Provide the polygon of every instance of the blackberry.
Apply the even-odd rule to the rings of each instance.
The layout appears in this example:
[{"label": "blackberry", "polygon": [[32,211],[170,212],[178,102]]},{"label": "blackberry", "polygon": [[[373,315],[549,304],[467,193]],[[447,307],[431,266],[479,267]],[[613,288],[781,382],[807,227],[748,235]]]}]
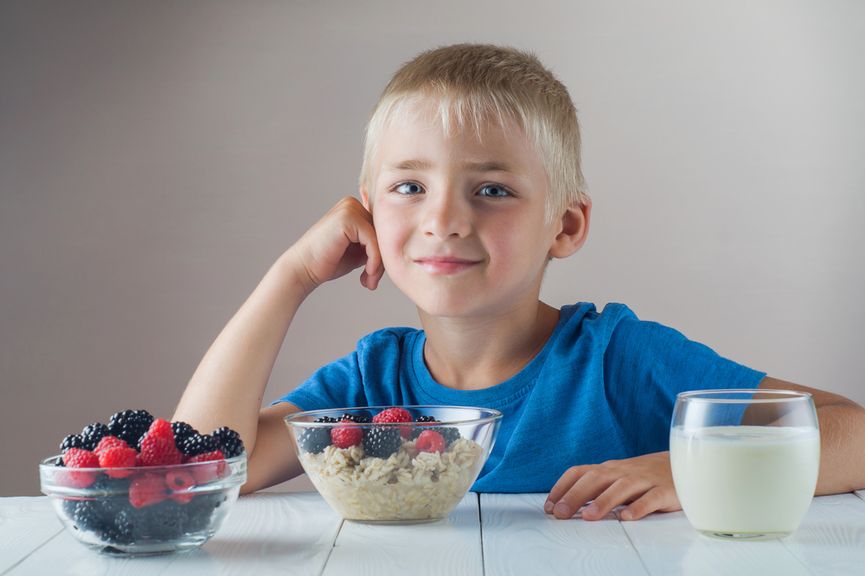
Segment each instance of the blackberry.
[{"label": "blackberry", "polygon": [[[440,433],[448,446],[462,436],[456,427],[418,427],[413,432],[412,439],[416,439],[424,430],[433,430]],[[420,416],[414,421],[422,423],[430,423],[439,422],[438,420],[431,416]]]},{"label": "blackberry", "polygon": [[131,482],[131,478],[113,478],[109,476],[101,474],[88,489],[94,496],[98,496],[104,500],[109,500],[105,497],[115,497],[122,496],[125,500]]},{"label": "blackberry", "polygon": [[203,435],[199,434],[195,434],[185,439],[182,445],[177,446],[182,453],[188,456],[194,456],[214,451],[218,449],[218,444],[215,438],[207,434]]},{"label": "blackberry", "polygon": [[245,450],[242,440],[237,432],[227,427],[223,426],[214,431],[212,435],[216,440],[223,455],[227,458],[232,458],[241,455]]},{"label": "blackberry", "polygon": [[452,427],[443,427],[436,430],[443,436],[445,441],[448,446],[461,437],[459,429]]},{"label": "blackberry", "polygon": [[363,442],[364,450],[366,455],[374,457],[387,458],[399,450],[402,440],[399,427],[375,427],[365,431]]},{"label": "blackberry", "polygon": [[109,420],[108,428],[111,434],[125,441],[129,446],[137,448],[141,438],[153,422],[153,417],[147,410],[124,410],[113,414]]},{"label": "blackberry", "polygon": [[106,527],[102,534],[102,539],[110,543],[117,544],[127,544],[132,542],[134,538],[134,530],[136,522],[134,516],[136,512],[131,508],[121,510],[114,516],[112,524]]},{"label": "blackberry", "polygon": [[137,540],[142,539],[157,539],[162,540],[178,538],[183,532],[183,525],[186,514],[179,503],[170,500],[166,500],[156,504],[137,510],[137,516],[133,525],[133,537]]},{"label": "blackberry", "polygon": [[82,448],[84,444],[83,438],[78,434],[71,434],[64,438],[60,445],[60,449],[62,453],[65,453],[68,449],[73,448]]},{"label": "blackberry", "polygon": [[88,425],[81,431],[82,444],[81,448],[92,451],[103,437],[110,434],[108,427],[104,423],[96,422]]},{"label": "blackberry", "polygon": [[66,516],[71,518],[74,514],[79,500],[71,499],[63,499],[62,504],[63,511]]},{"label": "blackberry", "polygon": [[366,411],[361,411],[353,414],[349,413],[344,413],[340,418],[340,420],[349,421],[354,422],[359,424],[370,423],[372,422],[372,417],[370,413]]},{"label": "blackberry", "polygon": [[297,434],[297,441],[299,446],[303,451],[311,453],[321,453],[325,448],[331,444],[331,440],[330,429],[325,427],[318,427],[316,428],[310,428],[302,430]]},{"label": "blackberry", "polygon": [[175,444],[182,452],[184,443],[190,438],[200,434],[196,429],[186,422],[178,421],[176,422],[172,422],[171,425],[174,437]]},{"label": "blackberry", "polygon": [[[67,500],[64,505],[72,521],[75,528],[82,531],[100,532],[104,526],[103,516],[100,509],[100,504],[94,500],[87,500],[73,501]],[[75,502],[70,506],[68,502]]]},{"label": "blackberry", "polygon": [[[317,427],[313,428],[306,428],[297,433],[297,441],[299,446],[303,451],[311,453],[321,453],[331,442],[330,427]],[[316,423],[338,423],[339,419],[327,416],[323,416],[315,420]]]},{"label": "blackberry", "polygon": [[228,498],[223,494],[215,493],[197,495],[185,507],[187,515],[184,525],[186,532],[191,533],[205,530],[210,524],[212,516],[217,508],[219,508]]}]

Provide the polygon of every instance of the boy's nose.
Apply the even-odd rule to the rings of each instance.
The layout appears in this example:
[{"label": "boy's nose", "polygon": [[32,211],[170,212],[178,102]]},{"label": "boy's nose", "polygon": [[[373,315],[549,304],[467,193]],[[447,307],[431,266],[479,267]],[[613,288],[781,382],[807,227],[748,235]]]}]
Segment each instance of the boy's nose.
[{"label": "boy's nose", "polygon": [[423,223],[423,233],[428,236],[433,236],[441,238],[446,238],[451,236],[464,237],[470,233],[471,227],[471,208],[464,199],[447,195],[443,195],[427,203]]}]

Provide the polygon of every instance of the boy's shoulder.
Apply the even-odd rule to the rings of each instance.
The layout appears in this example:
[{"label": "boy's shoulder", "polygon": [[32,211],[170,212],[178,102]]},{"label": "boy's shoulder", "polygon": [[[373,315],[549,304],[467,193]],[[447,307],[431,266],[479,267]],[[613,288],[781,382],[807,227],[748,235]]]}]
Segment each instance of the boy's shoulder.
[{"label": "boy's shoulder", "polygon": [[357,341],[357,353],[363,353],[377,352],[389,349],[400,349],[414,341],[414,339],[423,334],[422,330],[412,327],[403,326],[399,327],[389,327],[380,329],[367,334]]},{"label": "boy's shoulder", "polygon": [[626,304],[611,302],[604,305],[603,309],[599,311],[594,303],[584,302],[578,302],[574,304],[563,306],[560,311],[560,318],[559,323],[577,323],[582,324],[587,323],[604,325],[613,328],[621,321],[625,319],[637,319],[636,315]]},{"label": "boy's shoulder", "polygon": [[[623,321],[639,321],[635,313],[626,304],[610,302],[604,305],[602,310],[598,310],[595,304],[587,302],[578,302],[574,304],[561,306],[558,324],[557,335],[565,339],[576,338],[592,333],[605,333],[607,341],[616,329],[620,327]],[[378,363],[386,359],[393,360],[416,351],[416,346],[423,343],[424,331],[418,328],[405,326],[385,327],[368,333],[357,341],[355,355],[361,363],[372,361]]]}]

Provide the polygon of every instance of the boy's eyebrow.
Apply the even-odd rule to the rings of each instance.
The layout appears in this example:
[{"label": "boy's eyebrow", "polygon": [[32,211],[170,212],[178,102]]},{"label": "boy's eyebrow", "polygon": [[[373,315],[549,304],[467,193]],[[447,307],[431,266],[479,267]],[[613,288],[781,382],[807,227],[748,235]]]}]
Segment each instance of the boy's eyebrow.
[{"label": "boy's eyebrow", "polygon": [[[500,161],[493,160],[489,161],[467,161],[462,164],[463,168],[475,172],[513,172],[509,164]],[[412,159],[399,162],[388,167],[389,170],[426,170],[431,168],[432,164],[428,161],[416,159]]]},{"label": "boy's eyebrow", "polygon": [[506,163],[499,161],[494,160],[490,161],[473,162],[469,161],[463,163],[463,167],[469,170],[477,172],[513,172],[510,166]]}]

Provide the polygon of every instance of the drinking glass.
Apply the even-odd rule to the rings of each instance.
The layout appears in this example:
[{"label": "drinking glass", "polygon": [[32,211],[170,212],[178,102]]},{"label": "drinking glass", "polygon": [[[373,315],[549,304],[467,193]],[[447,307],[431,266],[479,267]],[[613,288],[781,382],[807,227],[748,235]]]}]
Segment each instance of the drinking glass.
[{"label": "drinking glass", "polygon": [[737,390],[700,390],[678,394],[672,418],[670,438],[670,455],[674,485],[683,510],[691,524],[703,534],[722,539],[763,539],[784,537],[795,531],[806,513],[815,491],[819,466],[820,440],[816,411],[810,394],[783,390],[741,389]]}]

